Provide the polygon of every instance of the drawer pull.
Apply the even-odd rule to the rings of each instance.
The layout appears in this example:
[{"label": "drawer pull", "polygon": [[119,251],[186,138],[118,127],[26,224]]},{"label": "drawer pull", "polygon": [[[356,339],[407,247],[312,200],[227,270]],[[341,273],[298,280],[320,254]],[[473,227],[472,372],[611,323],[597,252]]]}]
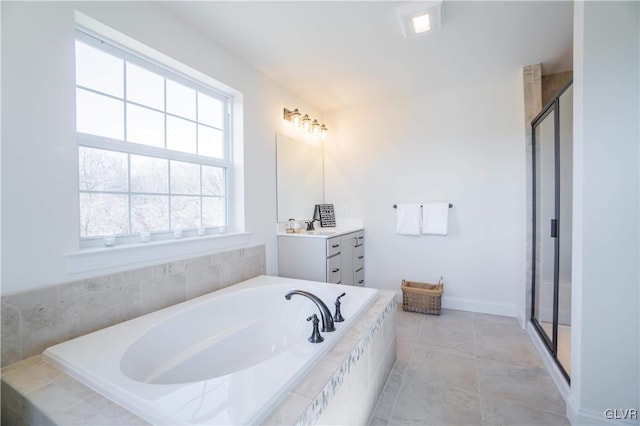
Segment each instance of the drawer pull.
[{"label": "drawer pull", "polygon": [[359,279],[358,284],[360,284],[364,283],[364,280],[360,280]]},{"label": "drawer pull", "polygon": [[337,248],[341,246],[338,244],[330,246],[333,248]]},{"label": "drawer pull", "polygon": [[363,259],[364,258],[363,254],[362,256],[358,256],[358,259]]},{"label": "drawer pull", "polygon": [[336,273],[340,271],[340,270],[341,269],[337,268],[333,270],[332,269],[332,273]]},{"label": "drawer pull", "polygon": [[361,236],[357,238],[360,240],[363,240],[365,238]]}]

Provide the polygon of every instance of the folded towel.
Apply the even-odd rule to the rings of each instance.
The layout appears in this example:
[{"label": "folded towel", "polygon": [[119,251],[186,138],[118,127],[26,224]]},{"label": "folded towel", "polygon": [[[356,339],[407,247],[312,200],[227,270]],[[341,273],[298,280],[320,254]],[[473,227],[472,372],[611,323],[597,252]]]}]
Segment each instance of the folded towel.
[{"label": "folded towel", "polygon": [[420,229],[421,215],[420,213],[421,205],[416,203],[414,204],[397,204],[397,233],[407,235],[420,235]]},{"label": "folded towel", "polygon": [[422,234],[430,234],[447,235],[449,204],[447,203],[423,203],[422,214]]}]

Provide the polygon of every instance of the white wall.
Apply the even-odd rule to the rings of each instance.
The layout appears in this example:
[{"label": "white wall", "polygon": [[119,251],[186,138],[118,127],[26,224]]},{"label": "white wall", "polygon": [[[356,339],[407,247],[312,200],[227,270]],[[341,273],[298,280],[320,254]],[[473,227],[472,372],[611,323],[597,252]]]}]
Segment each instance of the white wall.
[{"label": "white wall", "polygon": [[[385,102],[357,108],[332,111],[323,115],[332,125],[325,147],[326,201],[335,204],[337,217],[364,217],[366,235],[365,278],[367,286],[399,291],[401,279],[435,282],[441,274],[445,279],[444,306],[513,316],[524,315],[524,306],[519,306],[525,278],[525,149],[523,85],[520,69],[513,71],[513,80],[496,82],[403,100]],[[406,202],[424,202],[447,201],[454,205],[450,211],[449,236],[405,236],[396,234],[394,204]]]},{"label": "white wall", "polygon": [[[640,409],[640,310],[639,306],[640,208],[640,124],[640,4],[636,2],[576,2],[574,23],[574,198],[572,328],[572,381],[567,413],[573,424],[606,424],[605,409]],[[640,424],[637,417],[625,421],[631,424]]]},{"label": "white wall", "polygon": [[[281,131],[283,106],[300,108],[315,116],[317,112],[288,91],[173,17],[161,5],[143,2],[2,2],[2,290],[4,294],[76,279],[67,272],[63,254],[78,250],[77,147],[75,139],[74,36],[74,9],[241,92],[244,106],[244,135],[245,229],[252,233],[250,244],[267,244],[267,273],[275,273],[277,265],[274,226],[276,219],[275,194],[275,133]],[[104,269],[92,275],[109,273]]]}]

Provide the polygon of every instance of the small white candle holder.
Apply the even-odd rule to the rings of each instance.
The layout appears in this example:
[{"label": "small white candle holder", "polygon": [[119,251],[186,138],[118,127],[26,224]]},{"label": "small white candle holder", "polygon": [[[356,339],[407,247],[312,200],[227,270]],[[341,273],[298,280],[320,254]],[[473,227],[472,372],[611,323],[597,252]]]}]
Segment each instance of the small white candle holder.
[{"label": "small white candle holder", "polygon": [[108,236],[104,238],[104,245],[108,247],[111,247],[115,245],[115,236]]},{"label": "small white candle holder", "polygon": [[206,232],[205,228],[203,227],[197,229],[197,232],[199,236],[204,236]]},{"label": "small white candle holder", "polygon": [[176,230],[174,230],[173,233],[175,239],[179,239],[182,238],[183,234],[182,230],[180,229]]},{"label": "small white candle holder", "polygon": [[218,227],[218,233],[220,234],[224,234],[226,232],[226,228],[225,226],[222,226]]},{"label": "small white candle holder", "polygon": [[140,232],[140,239],[142,243],[146,243],[150,241],[150,232],[145,230]]}]

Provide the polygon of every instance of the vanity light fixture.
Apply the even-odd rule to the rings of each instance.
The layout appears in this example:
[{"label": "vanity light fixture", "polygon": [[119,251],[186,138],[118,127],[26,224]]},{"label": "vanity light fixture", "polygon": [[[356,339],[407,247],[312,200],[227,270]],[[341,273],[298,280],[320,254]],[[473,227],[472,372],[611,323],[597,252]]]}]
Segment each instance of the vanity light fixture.
[{"label": "vanity light fixture", "polygon": [[311,134],[315,137],[321,137],[323,140],[327,138],[328,130],[324,124],[320,124],[317,119],[311,119],[308,114],[304,114],[304,116],[299,112],[297,108],[292,111],[284,107],[283,114],[283,119],[293,124],[293,126]]},{"label": "vanity light fixture", "polygon": [[314,119],[312,125],[311,124],[312,133],[317,136],[320,132],[320,125],[316,119]]},{"label": "vanity light fixture", "polygon": [[442,27],[444,22],[444,5],[443,0],[436,0],[432,1],[427,1],[415,2],[400,6],[395,9],[400,22],[404,38],[415,36],[419,34],[431,31]]},{"label": "vanity light fixture", "polygon": [[301,115],[296,107],[293,112],[291,112],[290,116],[291,122],[295,125],[293,126],[300,127]]},{"label": "vanity light fixture", "polygon": [[308,115],[309,114],[305,114],[302,120],[302,128],[307,131],[311,130],[310,129],[310,126],[311,120]]},{"label": "vanity light fixture", "polygon": [[327,136],[328,132],[328,131],[327,127],[323,124],[322,123],[320,130],[320,135],[323,140],[325,140]]}]

